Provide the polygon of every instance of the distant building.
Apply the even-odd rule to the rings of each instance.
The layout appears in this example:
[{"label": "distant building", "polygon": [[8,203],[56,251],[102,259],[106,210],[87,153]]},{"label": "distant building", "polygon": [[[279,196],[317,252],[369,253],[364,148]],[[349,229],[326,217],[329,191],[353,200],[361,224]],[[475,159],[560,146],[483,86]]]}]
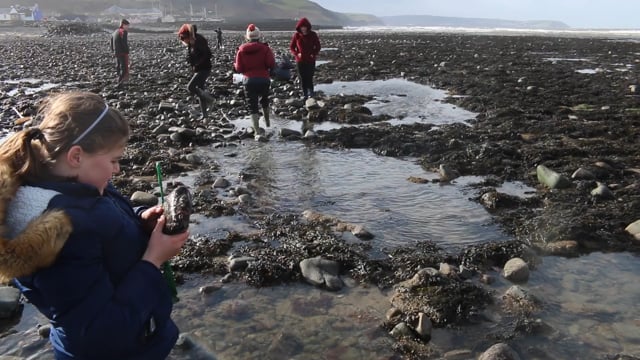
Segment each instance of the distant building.
[{"label": "distant building", "polygon": [[10,13],[13,8],[0,8],[0,21],[10,21]]},{"label": "distant building", "polygon": [[8,21],[13,22],[22,21],[23,19],[24,14],[22,14],[13,6],[9,8],[0,8],[0,21]]},{"label": "distant building", "polygon": [[156,8],[142,9],[131,9],[123,8],[114,5],[105,10],[101,14],[101,16],[114,20],[119,20],[122,18],[128,18],[126,19],[133,23],[152,22],[156,22],[162,19],[163,15],[162,11]]},{"label": "distant building", "polygon": [[17,22],[43,21],[43,14],[39,8],[37,3],[36,5],[32,8],[17,5],[9,8],[0,8],[0,21]]}]

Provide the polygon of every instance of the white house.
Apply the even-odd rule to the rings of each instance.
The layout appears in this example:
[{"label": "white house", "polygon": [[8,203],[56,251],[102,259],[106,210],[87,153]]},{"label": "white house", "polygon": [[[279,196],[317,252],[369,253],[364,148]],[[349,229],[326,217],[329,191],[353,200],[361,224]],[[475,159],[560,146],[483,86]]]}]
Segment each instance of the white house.
[{"label": "white house", "polygon": [[19,13],[13,6],[9,8],[0,8],[0,21],[18,21],[23,20],[23,14]]},{"label": "white house", "polygon": [[13,22],[26,21],[40,21],[43,19],[43,15],[37,4],[32,8],[22,7],[17,8],[13,6],[9,8],[0,8],[0,21],[9,21]]}]

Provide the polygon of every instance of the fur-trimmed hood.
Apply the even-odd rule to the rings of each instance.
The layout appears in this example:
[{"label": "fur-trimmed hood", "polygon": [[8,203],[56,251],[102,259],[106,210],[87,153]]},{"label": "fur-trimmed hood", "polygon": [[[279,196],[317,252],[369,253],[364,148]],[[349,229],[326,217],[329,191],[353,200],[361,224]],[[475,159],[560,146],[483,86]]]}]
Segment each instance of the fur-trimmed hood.
[{"label": "fur-trimmed hood", "polygon": [[48,201],[57,194],[53,191],[30,187],[22,187],[10,165],[0,163],[0,282],[7,282],[13,278],[29,275],[40,269],[52,265],[72,231],[71,219],[61,210],[52,210],[43,212],[47,207]]}]

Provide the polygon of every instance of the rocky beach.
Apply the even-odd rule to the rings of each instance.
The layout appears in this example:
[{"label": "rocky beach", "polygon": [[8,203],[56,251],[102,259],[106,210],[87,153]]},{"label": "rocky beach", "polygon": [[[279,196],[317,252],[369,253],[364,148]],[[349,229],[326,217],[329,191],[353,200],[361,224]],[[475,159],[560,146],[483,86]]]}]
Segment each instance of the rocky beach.
[{"label": "rocky beach", "polygon": [[[331,295],[346,287],[370,287],[386,291],[388,312],[378,321],[375,338],[388,338],[386,359],[540,359],[579,358],[584,353],[561,350],[563,342],[578,349],[584,343],[564,338],[539,315],[555,305],[531,295],[527,284],[547,257],[574,264],[593,253],[636,253],[640,248],[640,226],[633,223],[640,218],[640,85],[637,78],[640,44],[637,38],[566,34],[493,34],[410,32],[321,31],[323,64],[316,70],[316,84],[399,79],[447,91],[444,103],[478,114],[464,123],[438,124],[437,120],[401,125],[388,124],[391,115],[373,113],[367,106],[374,96],[318,93],[315,100],[304,102],[295,82],[272,83],[272,111],[277,117],[299,122],[301,131],[266,132],[260,139],[266,143],[299,143],[315,149],[345,150],[364,149],[378,156],[415,159],[425,172],[406,179],[406,184],[448,184],[461,177],[476,177],[468,201],[481,205],[508,239],[447,248],[426,239],[402,246],[381,246],[367,227],[310,209],[294,214],[260,202],[260,173],[248,169],[230,177],[220,165],[202,154],[203,147],[230,157],[255,139],[252,129],[233,125],[248,114],[241,88],[233,84],[233,53],[242,40],[242,32],[226,32],[224,49],[214,51],[214,67],[208,83],[215,100],[208,119],[200,119],[197,103],[185,90],[190,77],[183,49],[171,31],[152,30],[131,32],[131,79],[124,89],[115,87],[115,66],[109,50],[108,32],[81,26],[34,30],[4,29],[0,32],[0,117],[0,124],[5,134],[33,123],[39,101],[50,92],[77,88],[98,93],[130,119],[133,135],[114,184],[136,202],[156,201],[155,163],[161,161],[170,191],[185,173],[192,177],[193,207],[201,222],[227,216],[241,217],[255,227],[250,231],[233,231],[220,238],[205,232],[195,234],[172,264],[181,284],[192,284],[194,277],[213,279],[199,291],[204,295],[238,284],[260,289],[309,282]],[[621,347],[594,346],[589,350],[594,359],[636,359],[640,354]],[[438,328],[469,336],[467,343],[450,348],[432,345]],[[265,358],[298,358],[286,340],[267,347]],[[265,40],[276,50],[287,51],[291,32],[265,32]],[[28,357],[48,346],[34,334],[30,350],[1,349],[3,354]],[[531,189],[524,197],[500,192],[502,184],[518,181]],[[19,334],[13,319],[0,328],[0,338],[11,339]],[[172,355],[177,359],[200,358],[185,346]],[[327,122],[351,125],[328,130],[306,131]],[[325,354],[327,359],[353,358],[336,351]],[[322,306],[320,302],[299,304],[300,308]],[[543,348],[533,345],[546,342],[555,345]],[[497,292],[496,281],[508,290]]]}]

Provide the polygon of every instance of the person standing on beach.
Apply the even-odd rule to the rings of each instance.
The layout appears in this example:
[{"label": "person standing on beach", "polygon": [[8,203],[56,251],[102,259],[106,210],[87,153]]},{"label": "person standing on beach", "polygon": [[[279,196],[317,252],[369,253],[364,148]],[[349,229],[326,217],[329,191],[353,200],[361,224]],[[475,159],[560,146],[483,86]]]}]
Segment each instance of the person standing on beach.
[{"label": "person standing on beach", "polygon": [[118,78],[118,86],[120,87],[129,80],[129,50],[128,37],[129,21],[122,18],[119,28],[112,33],[111,40],[111,49],[114,53],[116,60],[116,67]]},{"label": "person standing on beach", "polygon": [[123,157],[130,133],[129,121],[97,95],[91,92],[69,92],[54,95],[47,99],[39,112],[42,120],[36,125],[10,135],[0,146],[0,216],[3,230],[0,249],[0,281],[11,280],[22,293],[51,323],[49,338],[56,360],[166,359],[178,339],[179,329],[170,317],[173,305],[170,287],[160,269],[162,264],[177,254],[189,236],[188,231],[174,235],[165,235],[162,230],[167,220],[161,206],[133,209],[129,201],[111,183],[112,176],[120,172],[119,160]]},{"label": "person standing on beach", "polygon": [[293,36],[290,43],[290,51],[295,58],[298,76],[299,77],[303,94],[305,100],[314,96],[314,86],[313,79],[315,72],[315,65],[317,56],[321,48],[319,38],[316,32],[312,30],[311,24],[307,18],[303,17],[296,23],[296,31]]},{"label": "person standing on beach", "polygon": [[206,90],[206,81],[210,74],[212,67],[211,59],[212,53],[207,41],[202,35],[198,34],[196,25],[190,24],[183,24],[178,31],[178,35],[181,42],[187,46],[187,61],[191,68],[194,74],[188,84],[188,91],[198,97],[203,119],[207,118],[207,108],[214,99]]},{"label": "person standing on beach", "polygon": [[223,40],[222,35],[222,31],[220,27],[219,27],[215,30],[217,39],[216,48],[218,50],[222,48],[222,44]]},{"label": "person standing on beach", "polygon": [[248,99],[254,133],[256,137],[259,135],[259,103],[261,106],[266,127],[270,127],[269,101],[270,85],[270,70],[276,67],[274,54],[268,45],[260,42],[261,33],[258,27],[253,24],[249,24],[245,35],[247,42],[243,44],[239,47],[235,58],[234,67],[235,71],[243,74],[243,82],[246,96]]}]

